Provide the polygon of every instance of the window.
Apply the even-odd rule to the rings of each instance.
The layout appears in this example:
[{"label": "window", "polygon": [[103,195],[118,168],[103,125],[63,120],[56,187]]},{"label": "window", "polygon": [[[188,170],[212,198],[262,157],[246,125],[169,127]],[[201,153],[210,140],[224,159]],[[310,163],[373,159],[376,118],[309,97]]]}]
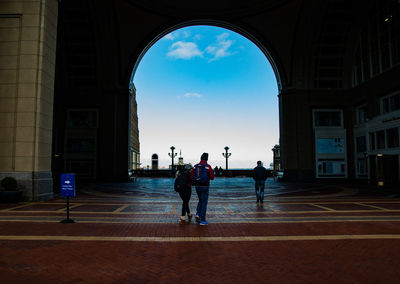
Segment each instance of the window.
[{"label": "window", "polygon": [[317,165],[318,171],[318,175],[321,176],[344,176],[345,172],[345,165],[343,160],[319,160]]},{"label": "window", "polygon": [[400,93],[396,93],[396,94],[390,96],[382,99],[381,103],[382,107],[382,113],[386,113],[394,111],[400,109]]},{"label": "window", "polygon": [[366,150],[366,138],[365,136],[361,136],[356,138],[356,147],[357,153],[362,153],[366,152],[367,148]]},{"label": "window", "polygon": [[95,150],[95,139],[87,138],[69,138],[67,141],[67,153],[75,153],[73,154],[82,153],[93,153]]},{"label": "window", "polygon": [[344,153],[344,139],[342,138],[318,138],[317,141],[317,153],[320,154],[337,154]]},{"label": "window", "polygon": [[361,124],[366,122],[367,120],[367,110],[366,106],[362,106],[364,107],[359,107],[357,110],[357,120],[358,124]]},{"label": "window", "polygon": [[389,98],[386,98],[382,100],[382,113],[386,113],[390,112],[389,107]]},{"label": "window", "polygon": [[383,130],[379,131],[377,131],[376,134],[377,145],[377,149],[384,149],[385,147],[385,131]]},{"label": "window", "polygon": [[392,111],[400,109],[400,93],[398,93],[390,97],[389,103],[390,109],[390,111]]},{"label": "window", "polygon": [[314,111],[314,126],[317,127],[341,127],[342,125],[342,115],[341,111]]},{"label": "window", "polygon": [[97,111],[95,110],[69,110],[68,113],[68,127],[73,128],[92,128],[97,127]]},{"label": "window", "polygon": [[357,172],[359,176],[366,176],[367,172],[366,171],[366,160],[364,159],[358,159],[357,162]]},{"label": "window", "polygon": [[399,147],[399,133],[398,128],[391,128],[386,130],[387,138],[387,146],[388,148],[392,148]]},{"label": "window", "polygon": [[369,140],[370,146],[370,150],[375,150],[376,146],[375,148],[375,134],[376,133],[373,132],[369,133]]},{"label": "window", "polygon": [[399,0],[386,0],[384,1],[376,1],[372,8],[369,16],[365,21],[363,29],[358,40],[358,47],[356,51],[355,60],[353,67],[354,76],[353,77],[353,86],[369,79],[373,76],[377,75],[399,63],[400,59],[399,52],[400,54],[400,22],[399,18],[400,14],[399,4]]}]

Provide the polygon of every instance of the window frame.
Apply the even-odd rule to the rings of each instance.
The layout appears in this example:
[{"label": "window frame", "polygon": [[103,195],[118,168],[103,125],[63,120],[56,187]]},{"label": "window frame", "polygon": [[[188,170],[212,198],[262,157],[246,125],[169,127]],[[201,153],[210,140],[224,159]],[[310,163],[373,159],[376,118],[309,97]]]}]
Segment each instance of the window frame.
[{"label": "window frame", "polygon": [[[313,109],[312,112],[312,120],[313,128],[343,128],[344,126],[344,120],[343,113],[343,109]],[[315,116],[317,112],[339,112],[340,114],[340,125],[338,126],[317,126]]]},{"label": "window frame", "polygon": [[[395,91],[397,92],[393,92],[380,98],[380,111],[381,115],[390,113],[395,111],[400,110],[400,103],[399,104],[399,108],[395,109],[392,108],[391,103],[391,98],[397,96],[399,97],[398,100],[400,101],[400,91]],[[387,111],[385,111],[384,102],[386,99],[387,101]]]},{"label": "window frame", "polygon": [[[364,104],[359,106],[356,108],[356,117],[357,125],[363,124],[368,122],[368,115],[367,106],[368,105]],[[360,109],[365,109],[365,121],[360,122]]]}]

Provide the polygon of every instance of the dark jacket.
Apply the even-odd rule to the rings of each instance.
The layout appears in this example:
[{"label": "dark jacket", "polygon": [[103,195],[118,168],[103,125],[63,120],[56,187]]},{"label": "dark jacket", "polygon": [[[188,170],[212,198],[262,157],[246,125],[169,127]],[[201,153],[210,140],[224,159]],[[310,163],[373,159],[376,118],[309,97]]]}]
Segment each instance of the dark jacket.
[{"label": "dark jacket", "polygon": [[268,171],[262,166],[258,166],[253,169],[253,174],[252,176],[255,181],[265,181],[267,179],[268,175]]},{"label": "dark jacket", "polygon": [[182,169],[177,172],[175,181],[174,186],[175,190],[176,188],[177,180],[180,175],[182,177],[182,181],[185,181],[186,187],[185,191],[189,191],[191,188],[191,181],[190,172],[191,171]]}]

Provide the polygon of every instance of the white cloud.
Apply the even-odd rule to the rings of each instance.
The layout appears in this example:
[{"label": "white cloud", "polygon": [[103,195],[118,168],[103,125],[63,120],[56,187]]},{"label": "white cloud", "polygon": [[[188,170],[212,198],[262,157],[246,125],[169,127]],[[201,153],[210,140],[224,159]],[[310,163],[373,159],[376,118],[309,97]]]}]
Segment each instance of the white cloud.
[{"label": "white cloud", "polygon": [[170,33],[166,35],[161,39],[172,40],[174,40],[175,39],[175,35],[174,35],[171,33]]},{"label": "white cloud", "polygon": [[188,31],[184,30],[182,34],[184,38],[187,38],[191,36],[191,33]]},{"label": "white cloud", "polygon": [[201,40],[203,37],[201,34],[197,34],[195,35],[194,35],[193,39],[197,41]]},{"label": "white cloud", "polygon": [[179,59],[190,59],[197,56],[202,58],[203,54],[200,50],[199,50],[197,45],[196,44],[192,42],[186,42],[180,41],[173,43],[170,48],[170,50],[167,54],[168,56]]},{"label": "white cloud", "polygon": [[206,52],[211,54],[215,54],[217,49],[217,47],[215,46],[209,46],[206,48]]},{"label": "white cloud", "polygon": [[185,93],[184,96],[186,98],[200,98],[204,96],[198,93]]},{"label": "white cloud", "polygon": [[228,39],[229,35],[228,33],[223,33],[219,35],[218,34],[216,43],[212,45],[210,45],[206,48],[206,52],[214,56],[207,62],[211,62],[220,58],[221,58],[233,55],[234,53],[229,51],[228,49],[233,45],[234,41]]},{"label": "white cloud", "polygon": [[225,32],[226,33],[223,33],[217,36],[217,38],[218,42],[219,42],[223,41],[229,37],[229,33]]}]

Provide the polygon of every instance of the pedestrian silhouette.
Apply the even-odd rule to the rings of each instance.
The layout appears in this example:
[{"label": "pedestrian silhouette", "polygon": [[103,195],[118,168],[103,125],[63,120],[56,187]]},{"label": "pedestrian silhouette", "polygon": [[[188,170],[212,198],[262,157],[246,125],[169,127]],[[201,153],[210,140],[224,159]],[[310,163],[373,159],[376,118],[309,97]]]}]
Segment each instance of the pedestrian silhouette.
[{"label": "pedestrian silhouette", "polygon": [[209,193],[209,182],[215,178],[214,173],[212,167],[207,163],[208,159],[208,153],[204,153],[201,155],[201,159],[200,163],[196,164],[191,171],[191,177],[192,181],[196,188],[196,192],[198,196],[199,200],[197,207],[196,216],[196,221],[201,225],[209,225],[206,219],[206,215]]},{"label": "pedestrian silhouette", "polygon": [[268,174],[268,171],[262,166],[262,162],[258,161],[256,166],[253,170],[253,174],[252,176],[255,181],[255,191],[257,199],[257,205],[260,201],[260,205],[263,205],[264,194],[265,182],[267,178]]}]

